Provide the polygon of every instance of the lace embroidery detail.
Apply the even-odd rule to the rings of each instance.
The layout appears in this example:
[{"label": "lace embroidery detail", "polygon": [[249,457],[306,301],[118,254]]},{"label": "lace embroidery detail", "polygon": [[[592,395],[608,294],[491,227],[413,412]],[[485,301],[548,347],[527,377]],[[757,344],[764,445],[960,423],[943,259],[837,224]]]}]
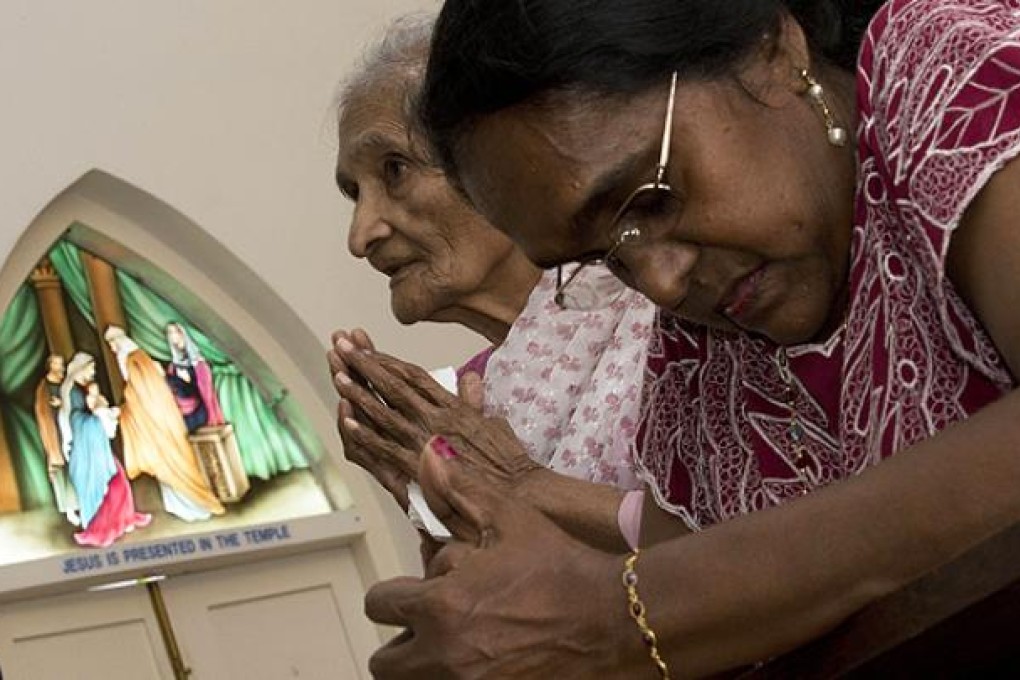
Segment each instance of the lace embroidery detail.
[{"label": "lace embroidery detail", "polygon": [[[1015,385],[994,345],[944,277],[944,262],[951,236],[966,207],[991,175],[1020,152],[1020,16],[1017,3],[968,0],[893,0],[876,15],[862,49],[858,75],[860,172],[851,249],[850,300],[845,334],[822,346],[790,348],[791,368],[797,379],[797,408],[806,426],[809,451],[820,462],[823,484],[845,478],[971,414]],[[662,507],[681,516],[694,529],[783,502],[802,491],[784,436],[789,420],[772,360],[776,348],[769,342],[697,328],[672,318],[660,317],[649,349],[642,420],[634,455],[640,472]]]}]

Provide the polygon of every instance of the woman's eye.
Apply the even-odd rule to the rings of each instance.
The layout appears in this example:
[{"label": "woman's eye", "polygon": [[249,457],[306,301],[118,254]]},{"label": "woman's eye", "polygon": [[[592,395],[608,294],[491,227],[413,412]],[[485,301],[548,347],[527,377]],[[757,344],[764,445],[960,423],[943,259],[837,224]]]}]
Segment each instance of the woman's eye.
[{"label": "woman's eye", "polygon": [[670,193],[663,191],[647,191],[634,197],[624,213],[633,218],[653,218],[662,216],[669,213],[675,205],[675,199]]},{"label": "woman's eye", "polygon": [[408,169],[408,162],[402,158],[396,157],[388,157],[383,162],[382,172],[384,182],[387,187],[393,188],[397,186],[404,178]]},{"label": "woman's eye", "polygon": [[358,201],[359,193],[359,189],[357,184],[352,182],[346,182],[339,185],[339,189],[342,195],[347,199],[355,203]]},{"label": "woman's eye", "polygon": [[618,215],[616,226],[616,233],[633,232],[635,238],[646,240],[660,238],[662,234],[668,231],[678,218],[682,207],[678,197],[671,192],[657,189],[652,189],[636,195]]}]

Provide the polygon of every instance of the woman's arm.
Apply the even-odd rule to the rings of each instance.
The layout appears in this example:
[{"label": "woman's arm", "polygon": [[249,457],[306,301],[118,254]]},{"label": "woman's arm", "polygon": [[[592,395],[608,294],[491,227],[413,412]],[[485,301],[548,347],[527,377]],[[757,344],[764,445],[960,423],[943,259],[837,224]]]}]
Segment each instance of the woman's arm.
[{"label": "woman's arm", "polygon": [[1020,316],[1017,312],[1017,299],[1020,294],[1020,160],[1013,160],[991,178],[967,209],[950,245],[947,258],[947,273],[957,290],[987,330],[1003,356],[1013,376],[1020,377]]},{"label": "woman's arm", "polygon": [[[1020,498],[1015,489],[1020,477],[1020,393],[1013,393],[973,417],[853,478],[782,507],[729,521],[684,541],[674,541],[649,550],[638,567],[645,596],[665,605],[653,606],[650,616],[670,663],[702,674],[772,657],[818,636],[873,600],[899,588],[1020,519]],[[645,650],[633,643],[629,652],[637,664]]]},{"label": "woman's arm", "polygon": [[620,530],[617,511],[625,493],[609,485],[592,483],[563,475],[541,467],[529,474],[517,488],[514,495],[530,504],[554,522],[567,533],[591,546],[608,552],[621,554],[628,551],[629,547]]}]

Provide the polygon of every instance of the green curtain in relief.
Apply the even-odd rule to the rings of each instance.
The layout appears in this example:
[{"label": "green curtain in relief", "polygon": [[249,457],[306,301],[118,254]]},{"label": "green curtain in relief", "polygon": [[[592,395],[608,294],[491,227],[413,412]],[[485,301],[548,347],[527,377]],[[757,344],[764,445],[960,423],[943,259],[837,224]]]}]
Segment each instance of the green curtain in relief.
[{"label": "green curtain in relief", "polygon": [[75,306],[91,325],[95,326],[86,274],[80,258],[79,249],[71,243],[61,240],[56,243],[49,253],[49,258],[63,285],[64,290]]},{"label": "green curtain in relief", "polygon": [[[172,305],[130,276],[117,269],[117,281],[129,328],[129,336],[145,351],[156,360],[165,363],[171,359],[165,332],[166,325],[171,322],[181,323],[211,367],[216,392],[227,421],[233,424],[239,450],[247,475],[264,479],[297,468],[308,468],[308,460],[291,433],[279,421],[256,387],[206,335],[186,321]],[[60,242],[61,253],[67,255],[52,263],[67,287],[84,287],[84,293],[69,291],[71,300],[94,325],[86,283],[76,246],[66,242]],[[65,268],[76,268],[77,272],[68,271],[65,277]]]},{"label": "green curtain in relief", "polygon": [[41,377],[46,351],[46,343],[36,299],[29,285],[22,285],[0,321],[0,397],[9,447],[16,461],[17,482],[23,510],[54,506],[51,487],[49,483],[45,456],[32,410],[36,383]]},{"label": "green curtain in relief", "polygon": [[165,326],[171,322],[181,323],[212,369],[215,388],[226,420],[232,422],[246,472],[251,476],[267,479],[279,473],[308,466],[305,456],[289,431],[282,426],[255,386],[205,334],[185,321],[178,311],[162,298],[143,286],[130,276],[118,271],[118,284],[133,339],[152,356],[166,362],[170,359],[168,342],[165,335]]}]

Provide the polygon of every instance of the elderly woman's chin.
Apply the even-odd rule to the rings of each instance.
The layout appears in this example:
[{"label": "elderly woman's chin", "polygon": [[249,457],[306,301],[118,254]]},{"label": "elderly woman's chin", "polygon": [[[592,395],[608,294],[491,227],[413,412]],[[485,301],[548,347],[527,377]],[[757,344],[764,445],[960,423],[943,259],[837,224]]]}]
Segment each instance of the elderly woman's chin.
[{"label": "elderly woman's chin", "polygon": [[407,325],[430,320],[438,310],[437,302],[419,282],[405,281],[391,288],[391,309],[394,317],[402,324]]}]

